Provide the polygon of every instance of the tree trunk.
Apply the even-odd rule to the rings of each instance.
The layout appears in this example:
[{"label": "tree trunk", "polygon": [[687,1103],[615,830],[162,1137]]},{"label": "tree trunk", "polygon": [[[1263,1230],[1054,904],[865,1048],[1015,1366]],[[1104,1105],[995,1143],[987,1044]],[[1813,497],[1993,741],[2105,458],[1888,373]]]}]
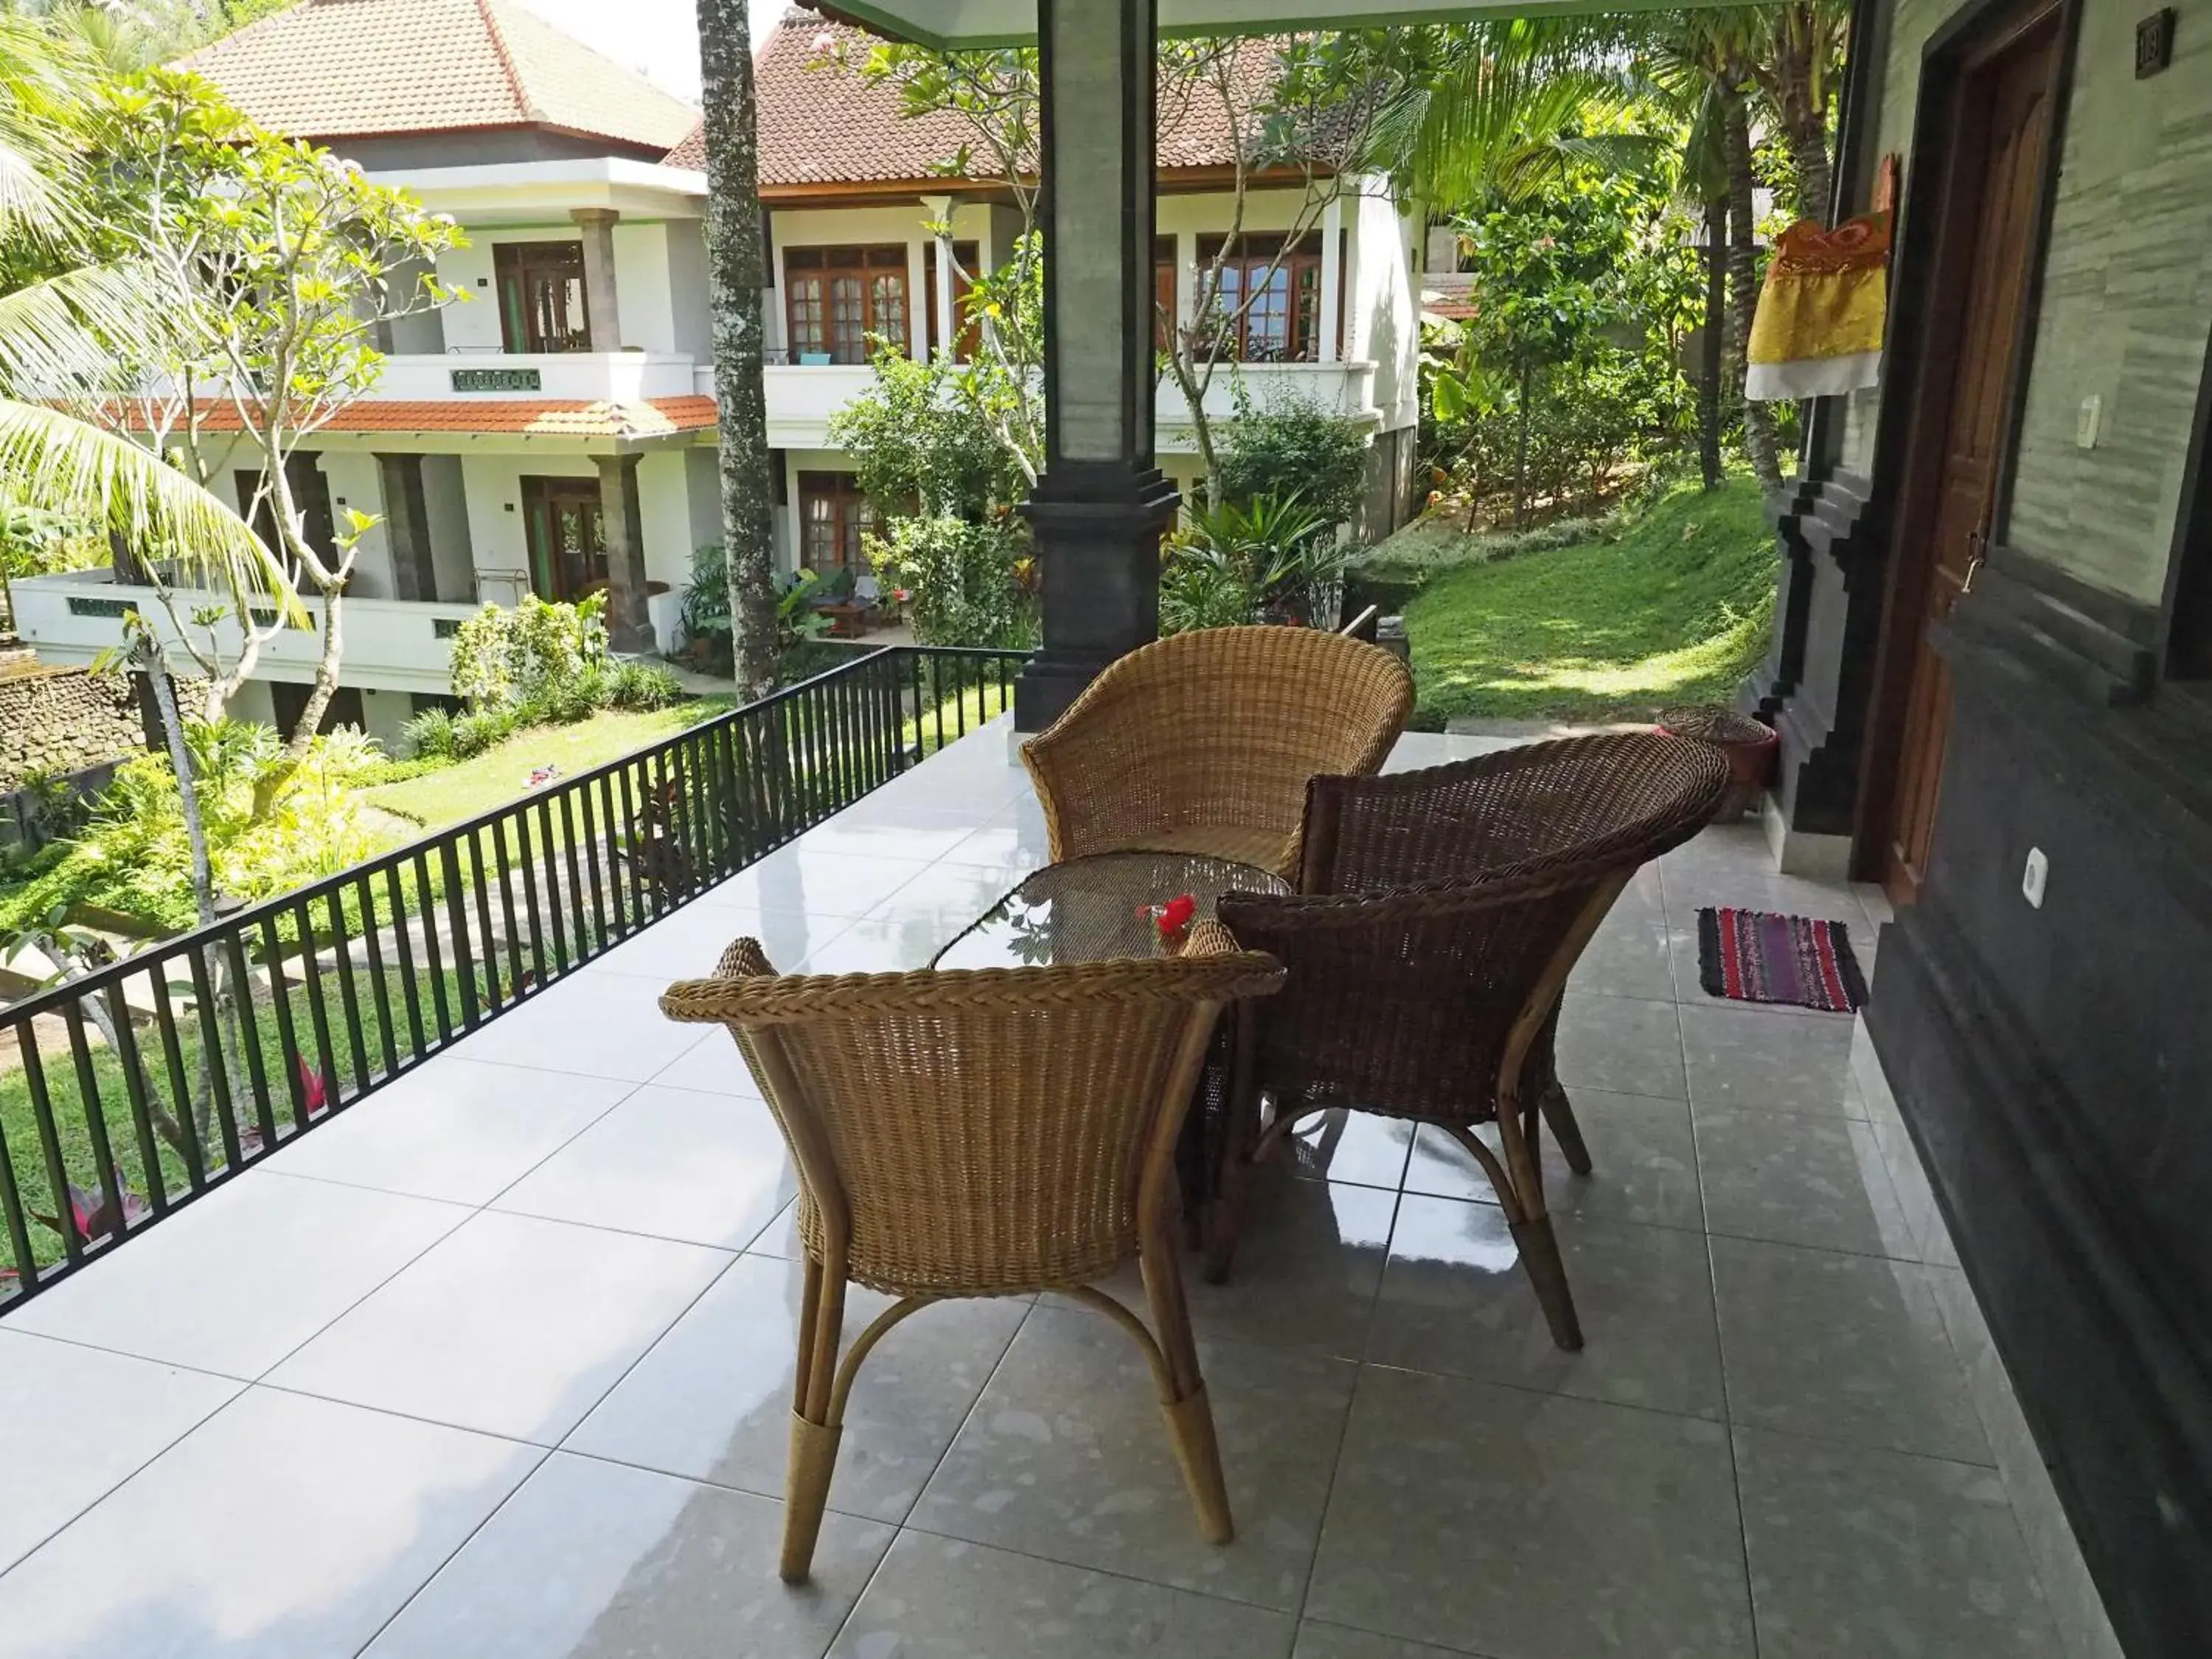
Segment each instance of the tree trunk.
[{"label": "tree trunk", "polygon": [[757,699],[774,689],[776,611],[772,557],[772,483],[765,416],[763,297],[765,278],[763,215],[759,200],[757,113],[747,0],[696,0],[709,193],[706,222],[719,419],[719,459],[736,681],[741,698]]},{"label": "tree trunk", "polygon": [[1700,465],[1703,486],[1707,491],[1719,487],[1723,476],[1722,363],[1723,335],[1727,328],[1726,281],[1726,246],[1729,213],[1725,198],[1716,198],[1705,204],[1705,304],[1700,344],[1698,386]]},{"label": "tree trunk", "polygon": [[[1748,342],[1757,301],[1759,277],[1753,204],[1753,173],[1747,108],[1741,90],[1732,84],[1723,87],[1723,135],[1728,177],[1730,228],[1728,259],[1731,293],[1727,382],[1740,392],[1745,377]],[[1745,447],[1761,488],[1771,492],[1782,487],[1771,412],[1764,403],[1744,401]]]},{"label": "tree trunk", "polygon": [[186,832],[198,922],[203,927],[211,926],[216,918],[210,853],[196,790],[197,781],[173,690],[161,651],[149,634],[137,636],[131,653],[132,665],[144,672],[156,702],[179,796],[180,814]]},{"label": "tree trunk", "polygon": [[1519,374],[1516,451],[1514,505],[1514,524],[1516,530],[1524,528],[1528,494],[1528,464],[1533,384],[1530,367],[1524,362]]}]

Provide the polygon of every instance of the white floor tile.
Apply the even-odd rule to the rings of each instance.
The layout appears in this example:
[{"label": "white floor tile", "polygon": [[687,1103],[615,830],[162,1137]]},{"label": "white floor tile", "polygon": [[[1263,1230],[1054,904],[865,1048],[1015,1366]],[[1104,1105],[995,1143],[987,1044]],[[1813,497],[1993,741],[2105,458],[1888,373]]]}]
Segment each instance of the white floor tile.
[{"label": "white floor tile", "polygon": [[466,1218],[470,1212],[447,1204],[289,1176],[266,1170],[247,1172],[166,1219],[158,1231],[89,1265],[9,1316],[9,1327],[239,1378],[257,1378]]},{"label": "white floor tile", "polygon": [[635,1085],[621,1081],[478,1062],[459,1050],[434,1058],[276,1153],[270,1166],[281,1172],[469,1205],[483,1205],[619,1102]]},{"label": "white floor tile", "polygon": [[726,1265],[728,1255],[698,1247],[517,1216],[483,1212],[270,1375],[272,1385],[549,1446],[563,1438]]},{"label": "white floor tile", "polygon": [[705,1027],[668,1020],[658,1006],[666,980],[586,969],[509,1012],[502,1013],[463,1040],[470,1059],[633,1082],[649,1080],[704,1038]]},{"label": "white floor tile", "polygon": [[40,1337],[11,1328],[0,1328],[0,1468],[7,1471],[8,1501],[0,1506],[0,1573],[21,1559],[235,1395],[243,1385],[234,1381]]},{"label": "white floor tile", "polygon": [[355,1654],[516,1486],[542,1454],[506,1441],[261,1388],[241,1395],[0,1581],[0,1651],[11,1659],[83,1659],[103,1654],[141,1659],[316,1659]]}]

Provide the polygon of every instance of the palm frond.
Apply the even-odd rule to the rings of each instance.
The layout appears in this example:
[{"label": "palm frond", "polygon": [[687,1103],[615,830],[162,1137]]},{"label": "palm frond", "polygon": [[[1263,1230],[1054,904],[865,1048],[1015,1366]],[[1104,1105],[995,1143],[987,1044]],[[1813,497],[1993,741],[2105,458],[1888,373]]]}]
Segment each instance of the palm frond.
[{"label": "palm frond", "polygon": [[269,595],[289,621],[303,623],[307,616],[282,563],[239,516],[212,494],[138,445],[47,405],[0,398],[0,479],[21,502],[105,525],[143,559],[173,562],[188,581],[227,591],[233,584]]},{"label": "palm frond", "polygon": [[64,398],[75,395],[104,396],[125,389],[118,381],[131,377],[134,366],[158,360],[161,345],[174,320],[167,312],[165,295],[149,270],[135,264],[89,266],[65,271],[0,295],[0,393],[32,400]]}]

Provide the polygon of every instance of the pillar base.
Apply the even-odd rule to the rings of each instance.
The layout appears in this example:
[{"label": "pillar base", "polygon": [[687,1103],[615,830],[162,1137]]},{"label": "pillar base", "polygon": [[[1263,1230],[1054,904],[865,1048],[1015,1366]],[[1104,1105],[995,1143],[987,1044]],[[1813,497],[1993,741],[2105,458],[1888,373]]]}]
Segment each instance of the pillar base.
[{"label": "pillar base", "polygon": [[1060,461],[1042,476],[1022,510],[1033,527],[1043,587],[1044,640],[1015,686],[1015,728],[1032,733],[1047,728],[1109,662],[1158,637],[1158,542],[1180,503],[1177,489],[1158,469],[1111,462]]}]

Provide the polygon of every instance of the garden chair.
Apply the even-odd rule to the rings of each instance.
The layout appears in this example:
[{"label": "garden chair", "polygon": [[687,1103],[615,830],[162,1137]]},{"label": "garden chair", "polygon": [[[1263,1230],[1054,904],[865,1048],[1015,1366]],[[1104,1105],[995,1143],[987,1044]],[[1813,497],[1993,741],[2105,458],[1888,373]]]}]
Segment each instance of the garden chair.
[{"label": "garden chair", "polygon": [[1413,706],[1412,678],[1398,659],[1374,646],[1328,632],[1291,627],[1244,626],[1191,631],[1149,644],[1111,663],[1049,728],[1021,750],[1044,811],[1054,860],[1114,851],[1184,852],[1220,857],[1293,876],[1299,866],[1301,819],[1308,781],[1318,774],[1372,774],[1384,763]]},{"label": "garden chair", "polygon": [[[1310,787],[1297,896],[1225,895],[1217,911],[1241,945],[1275,955],[1289,972],[1284,993],[1250,1012],[1255,1064],[1234,1109],[1223,1192],[1209,1245],[1208,1277],[1225,1276],[1240,1218],[1246,1168],[1310,1114],[1338,1107],[1432,1124],[1458,1141],[1483,1168],[1503,1207],[1556,1343],[1578,1349],[1582,1335],[1544,1199],[1537,1121],[1548,1124],[1572,1172],[1587,1176],[1592,1162],[1557,1073],[1553,1049],[1561,990],[1583,948],[1638,866],[1697,834],[1711,819],[1728,784],[1728,767],[1710,744],[1654,735],[1626,733],[1532,744],[1443,767],[1370,779],[1317,777]],[[1273,1119],[1258,1133],[1258,1091],[1274,1096]],[[1495,1124],[1495,1151],[1474,1131]]]},{"label": "garden chair", "polygon": [[[1144,1347],[1204,1537],[1226,1543],[1233,1531],[1214,1431],[1182,1292],[1174,1231],[1176,1141],[1222,1007],[1231,1000],[1273,991],[1282,974],[1266,957],[1237,951],[1218,924],[1203,923],[1178,957],[1043,968],[779,977],[750,938],[730,946],[713,978],[673,985],[661,1002],[671,1018],[728,1025],[782,1132],[799,1174],[799,1226],[805,1260],[781,1573],[793,1582],[806,1577],[827,1499],[846,1403],[858,1368],[887,1331],[922,1308],[949,1298],[1060,1291],[1114,1318]],[[851,1281],[898,1298],[840,1354],[846,1284]],[[1095,1286],[1133,1256],[1139,1261],[1153,1327]]]}]

